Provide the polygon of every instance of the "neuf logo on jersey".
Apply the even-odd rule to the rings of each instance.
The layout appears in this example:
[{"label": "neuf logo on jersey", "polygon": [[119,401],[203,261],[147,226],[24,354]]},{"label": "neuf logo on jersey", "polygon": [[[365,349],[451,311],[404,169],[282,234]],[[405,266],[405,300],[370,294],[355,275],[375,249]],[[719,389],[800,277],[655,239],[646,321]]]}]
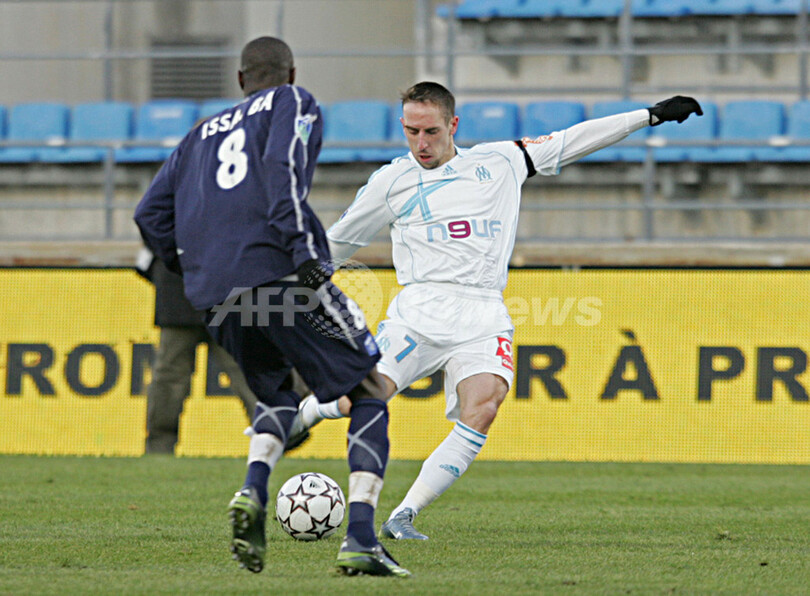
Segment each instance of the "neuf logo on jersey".
[{"label": "neuf logo on jersey", "polygon": [[427,239],[428,242],[442,241],[463,239],[472,237],[489,238],[493,238],[497,235],[502,232],[502,224],[501,220],[474,219],[466,220],[457,220],[446,223],[438,222],[428,225],[426,229]]}]

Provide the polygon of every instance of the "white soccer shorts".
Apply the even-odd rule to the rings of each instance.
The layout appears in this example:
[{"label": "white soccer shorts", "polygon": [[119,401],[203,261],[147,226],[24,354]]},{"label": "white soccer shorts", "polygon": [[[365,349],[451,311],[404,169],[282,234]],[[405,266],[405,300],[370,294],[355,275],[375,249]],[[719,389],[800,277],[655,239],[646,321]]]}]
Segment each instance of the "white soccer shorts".
[{"label": "white soccer shorts", "polygon": [[445,374],[446,417],[453,422],[458,421],[460,408],[456,388],[459,382],[475,374],[490,373],[502,377],[511,388],[514,375],[512,352],[513,326],[499,293],[482,296],[458,293],[454,295],[445,288],[426,288],[427,284],[419,284],[419,289],[409,286],[398,295],[387,310],[388,318],[379,324],[376,339],[383,356],[377,365],[379,371],[389,377],[400,390],[442,368]]}]

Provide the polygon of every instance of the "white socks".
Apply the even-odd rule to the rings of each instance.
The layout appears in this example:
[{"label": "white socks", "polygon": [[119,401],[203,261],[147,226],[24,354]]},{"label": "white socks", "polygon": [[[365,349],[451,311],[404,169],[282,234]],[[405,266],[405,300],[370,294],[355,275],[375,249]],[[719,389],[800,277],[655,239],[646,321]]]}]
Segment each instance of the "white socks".
[{"label": "white socks", "polygon": [[312,394],[304,399],[300,412],[305,428],[310,428],[325,418],[331,419],[344,418],[339,409],[338,399],[327,403],[320,403],[315,396]]},{"label": "white socks", "polygon": [[383,486],[383,479],[371,472],[361,471],[350,472],[349,481],[349,492],[348,503],[359,502],[365,503],[376,509],[379,496]]},{"label": "white socks", "polygon": [[391,514],[389,519],[407,507],[417,513],[448,489],[466,470],[484,446],[487,436],[474,430],[458,421],[447,437],[433,452],[423,464],[420,473],[402,502]]},{"label": "white socks", "polygon": [[284,451],[284,444],[274,435],[267,433],[254,433],[251,437],[247,464],[258,461],[266,463],[271,470],[281,457]]}]

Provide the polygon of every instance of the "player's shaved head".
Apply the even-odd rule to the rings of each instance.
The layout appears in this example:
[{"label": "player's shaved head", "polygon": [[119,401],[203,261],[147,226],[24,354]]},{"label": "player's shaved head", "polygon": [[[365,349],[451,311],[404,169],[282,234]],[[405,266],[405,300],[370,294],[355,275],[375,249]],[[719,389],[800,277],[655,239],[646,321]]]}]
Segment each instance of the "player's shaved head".
[{"label": "player's shaved head", "polygon": [[402,105],[411,102],[432,103],[436,105],[440,108],[445,119],[448,123],[455,114],[455,99],[452,93],[446,88],[440,84],[433,82],[421,82],[414,85],[401,94]]},{"label": "player's shaved head", "polygon": [[278,86],[293,82],[295,71],[292,51],[284,41],[274,37],[264,36],[255,39],[246,44],[241,55],[241,65],[239,73],[240,84],[246,95],[265,88]]}]

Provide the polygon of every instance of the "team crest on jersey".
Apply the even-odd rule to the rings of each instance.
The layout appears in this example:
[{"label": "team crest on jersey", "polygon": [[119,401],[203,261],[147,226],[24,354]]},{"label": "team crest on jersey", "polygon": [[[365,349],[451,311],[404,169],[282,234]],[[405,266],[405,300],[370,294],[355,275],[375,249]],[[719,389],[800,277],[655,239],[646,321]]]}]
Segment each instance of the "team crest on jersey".
[{"label": "team crest on jersey", "polygon": [[480,164],[476,164],[475,173],[477,179],[479,183],[488,183],[493,182],[492,176],[489,170],[485,166]]},{"label": "team crest on jersey", "polygon": [[514,372],[512,352],[512,343],[510,338],[506,337],[501,337],[497,337],[498,345],[496,356],[500,356],[502,366]]},{"label": "team crest on jersey", "polygon": [[367,353],[371,356],[377,355],[379,352],[378,346],[370,332],[367,332],[364,341],[364,347]]},{"label": "team crest on jersey", "polygon": [[311,114],[307,114],[296,119],[296,134],[301,138],[303,143],[307,144],[312,131],[313,124],[317,116]]},{"label": "team crest on jersey", "polygon": [[554,137],[551,135],[544,135],[534,138],[528,137],[524,137],[520,140],[525,144],[541,144],[547,141],[552,139]]}]

